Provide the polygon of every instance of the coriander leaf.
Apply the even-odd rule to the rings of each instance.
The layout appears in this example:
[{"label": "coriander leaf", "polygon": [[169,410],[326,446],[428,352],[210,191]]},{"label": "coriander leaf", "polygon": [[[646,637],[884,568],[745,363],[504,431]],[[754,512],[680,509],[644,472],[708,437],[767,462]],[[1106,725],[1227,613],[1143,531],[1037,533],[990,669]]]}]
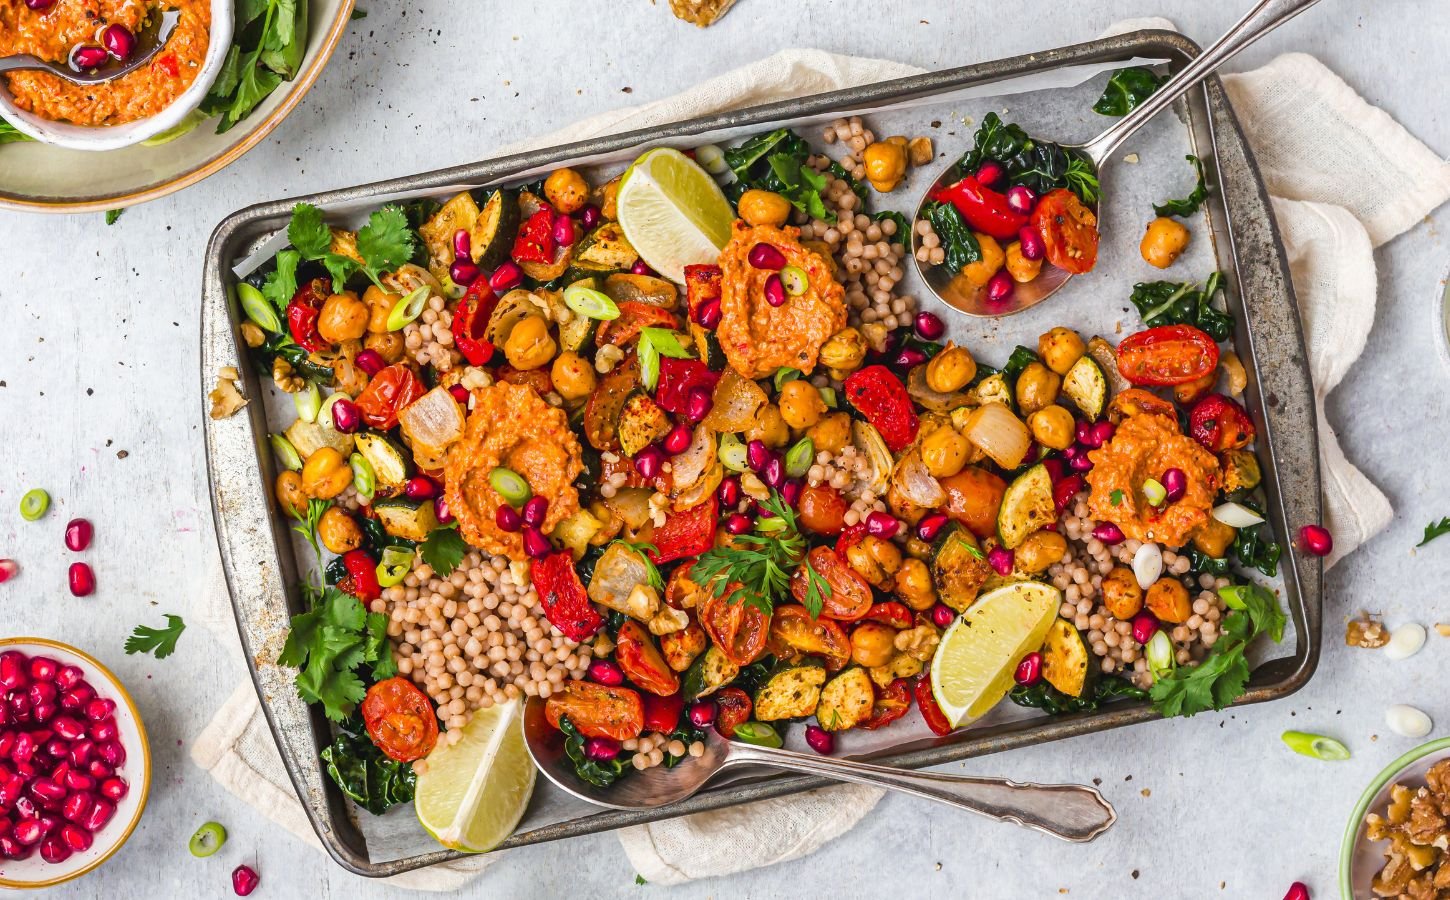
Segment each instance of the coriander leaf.
[{"label": "coriander leaf", "polygon": [[1437,538],[1450,533],[1450,517],[1445,517],[1437,522],[1433,522],[1425,527],[1423,540],[1414,546],[1418,547],[1422,547]]},{"label": "coriander leaf", "polygon": [[1155,708],[1164,716],[1190,716],[1209,709],[1218,710],[1227,706],[1243,694],[1251,676],[1245,653],[1247,647],[1262,633],[1277,641],[1282,639],[1285,617],[1272,593],[1256,585],[1243,585],[1235,593],[1244,603],[1244,609],[1232,609],[1222,622],[1220,639],[1197,666],[1181,666],[1154,682],[1150,692]]},{"label": "coriander leaf", "polygon": [[287,233],[289,242],[307,259],[319,259],[328,253],[332,240],[331,230],[324,221],[321,210],[309,203],[299,203],[294,207]]},{"label": "coriander leaf", "polygon": [[177,641],[186,627],[180,615],[166,614],[167,626],[162,629],[151,628],[146,626],[137,626],[125,642],[124,649],[126,654],[154,652],[156,660],[164,659],[174,652]]},{"label": "coriander leaf", "polygon": [[1129,67],[1114,72],[1107,83],[1103,93],[1093,106],[1093,110],[1102,115],[1118,117],[1125,115],[1156,91],[1163,81],[1149,69],[1142,67]]},{"label": "coriander leaf", "polygon": [[370,279],[381,288],[379,277],[383,272],[393,270],[409,262],[414,252],[416,239],[405,212],[398,206],[390,205],[372,213],[367,224],[357,232],[357,249],[365,264],[363,269]]},{"label": "coriander leaf", "polygon": [[125,211],[125,209],[114,209],[106,211],[105,215],[105,222],[108,226],[113,225],[116,223]]},{"label": "coriander leaf", "polygon": [[284,313],[298,289],[296,272],[301,260],[300,252],[292,249],[279,251],[275,259],[276,269],[267,275],[262,288],[263,296]]},{"label": "coriander leaf", "polygon": [[1120,489],[1114,489],[1110,494],[1110,502],[1114,507],[1119,506],[1122,504],[1124,497],[1124,491]]},{"label": "coriander leaf", "polygon": [[635,879],[635,885],[643,885],[648,884],[647,880],[641,875],[636,874]]},{"label": "coriander leaf", "polygon": [[448,577],[461,563],[469,548],[467,544],[455,528],[436,528],[428,534],[427,538],[420,546],[423,561],[441,577]]},{"label": "coriander leaf", "polygon": [[366,693],[366,686],[354,669],[372,662],[374,677],[385,677],[394,670],[386,634],[386,617],[382,614],[368,614],[356,597],[328,586],[310,611],[293,617],[278,663],[300,669],[295,680],[300,697],[309,703],[322,703],[325,716],[334,721],[341,721],[347,718]]},{"label": "coriander leaf", "polygon": [[1203,163],[1198,157],[1190,154],[1185,157],[1195,168],[1197,179],[1195,187],[1187,198],[1168,200],[1154,206],[1155,215],[1162,217],[1173,216],[1186,217],[1196,213],[1207,196],[1208,192]]}]

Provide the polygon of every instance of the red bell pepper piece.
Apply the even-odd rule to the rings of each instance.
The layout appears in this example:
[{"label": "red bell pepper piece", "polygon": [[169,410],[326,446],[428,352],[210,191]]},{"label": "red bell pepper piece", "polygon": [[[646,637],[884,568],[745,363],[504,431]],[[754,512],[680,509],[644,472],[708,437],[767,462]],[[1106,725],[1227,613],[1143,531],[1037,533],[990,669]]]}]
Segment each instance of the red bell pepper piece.
[{"label": "red bell pepper piece", "polygon": [[905,679],[896,679],[890,685],[879,689],[871,712],[867,719],[860,723],[860,727],[869,730],[878,729],[904,716],[910,708],[910,694]]},{"label": "red bell pepper piece", "polygon": [[317,326],[321,308],[330,291],[330,282],[326,279],[313,279],[300,287],[289,303],[286,312],[289,331],[294,341],[309,352],[320,352],[328,348],[328,344],[320,335]]},{"label": "red bell pepper piece", "polygon": [[933,695],[931,682],[928,675],[921,675],[914,684],[912,692],[918,706],[927,725],[935,734],[944,736],[952,731],[953,727],[942,712]]},{"label": "red bell pepper piece", "polygon": [[860,369],[848,377],[844,383],[846,398],[879,432],[890,450],[898,454],[913,443],[920,424],[911,397],[899,378],[884,365],[877,364]]},{"label": "red bell pepper piece", "polygon": [[352,550],[342,556],[343,565],[348,573],[348,580],[351,584],[350,592],[361,601],[369,601],[381,597],[381,589],[376,574],[377,562],[367,552],[360,550]]},{"label": "red bell pepper piece", "polygon": [[866,523],[862,521],[843,530],[835,545],[835,551],[842,559],[846,559],[848,550],[862,541],[868,532]]},{"label": "red bell pepper piece", "polygon": [[656,528],[653,534],[654,549],[647,551],[649,558],[657,565],[689,557],[695,557],[713,547],[718,520],[718,499],[713,496],[706,501],[686,510],[672,513],[667,517],[663,525]]},{"label": "red bell pepper piece", "polygon": [[713,264],[695,264],[684,267],[688,311],[692,319],[701,305],[712,300],[719,300],[723,292],[721,267]]},{"label": "red bell pepper piece", "polygon": [[1205,448],[1216,453],[1244,448],[1254,439],[1255,427],[1244,408],[1232,399],[1220,394],[1210,394],[1198,402],[1190,413],[1189,426],[1190,436]]},{"label": "red bell pepper piece", "polygon": [[999,240],[1015,240],[1021,228],[1028,223],[1030,217],[1016,212],[1009,206],[1005,195],[985,187],[971,174],[932,195],[933,200],[951,203],[961,214],[967,223],[973,230],[987,234]]},{"label": "red bell pepper piece", "polygon": [[666,696],[659,696],[649,693],[642,693],[640,697],[644,712],[644,724],[643,731],[669,734],[675,731],[678,726],[684,703],[683,695],[679,692]]},{"label": "red bell pepper piece", "polygon": [[568,552],[558,552],[532,563],[531,579],[548,620],[570,640],[580,642],[591,638],[606,621],[589,599],[574,567],[572,557]]},{"label": "red bell pepper piece", "polygon": [[712,393],[723,373],[712,371],[703,363],[697,360],[662,357],[659,362],[660,373],[654,399],[658,406],[669,412],[681,415],[686,415],[689,395],[698,387]]},{"label": "red bell pepper piece", "polygon": [[523,225],[518,233],[510,255],[516,262],[553,263],[556,250],[556,244],[554,236],[554,211],[546,206],[533,214]]},{"label": "red bell pepper piece", "polygon": [[451,330],[454,338],[454,345],[471,365],[480,366],[487,364],[494,354],[495,346],[483,337],[487,325],[499,300],[487,283],[487,279],[479,278],[470,285],[454,314]]},{"label": "red bell pepper piece", "polygon": [[903,603],[896,601],[874,602],[863,619],[870,621],[881,623],[900,630],[910,628],[913,622],[912,611]]}]

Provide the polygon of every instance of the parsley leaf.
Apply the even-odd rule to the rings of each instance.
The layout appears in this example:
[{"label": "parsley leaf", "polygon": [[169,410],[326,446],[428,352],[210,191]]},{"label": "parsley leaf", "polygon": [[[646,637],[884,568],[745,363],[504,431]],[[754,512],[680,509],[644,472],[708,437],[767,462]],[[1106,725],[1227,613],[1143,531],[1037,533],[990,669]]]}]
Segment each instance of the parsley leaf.
[{"label": "parsley leaf", "polygon": [[164,659],[174,652],[177,641],[185,628],[185,624],[180,616],[166,613],[167,627],[160,629],[143,626],[137,626],[125,642],[124,649],[126,654],[154,652],[155,658]]},{"label": "parsley leaf", "polygon": [[447,577],[457,568],[470,548],[455,528],[436,528],[428,534],[427,539],[419,546],[424,563],[431,567],[440,577]]},{"label": "parsley leaf", "polygon": [[403,210],[396,205],[390,205],[372,213],[367,224],[357,232],[357,251],[364,261],[363,272],[382,289],[379,277],[383,272],[394,270],[410,261],[415,249],[415,234]]},{"label": "parsley leaf", "polygon": [[[700,555],[691,571],[691,580],[705,587],[716,597],[726,596],[729,603],[743,602],[756,607],[769,617],[777,603],[786,602],[790,595],[791,575],[807,556],[807,543],[799,530],[794,510],[775,492],[759,504],[770,516],[761,516],[754,531],[733,538],[731,546],[713,548]],[[814,617],[819,614],[825,598],[831,595],[830,584],[807,563],[807,591],[804,604]]]},{"label": "parsley leaf", "polygon": [[267,275],[261,290],[263,296],[284,313],[298,289],[296,273],[301,260],[300,252],[288,248],[278,253],[275,259],[276,269]]},{"label": "parsley leaf", "polygon": [[1196,186],[1187,198],[1168,200],[1154,206],[1155,215],[1161,217],[1173,216],[1186,217],[1196,213],[1207,196],[1208,192],[1203,163],[1199,157],[1190,154],[1185,157],[1195,167],[1197,178]]},{"label": "parsley leaf", "polygon": [[106,211],[105,216],[105,222],[107,226],[114,225],[125,211],[123,207],[122,209],[114,209]]},{"label": "parsley leaf", "polygon": [[306,258],[312,260],[319,259],[329,251],[332,239],[331,231],[324,221],[321,210],[309,203],[299,203],[294,208],[287,232],[289,242]]},{"label": "parsley leaf", "polygon": [[1282,639],[1286,619],[1275,595],[1258,585],[1249,584],[1223,590],[1233,592],[1231,603],[1243,608],[1232,608],[1223,621],[1220,639],[1197,666],[1177,668],[1154,683],[1150,692],[1155,708],[1164,716],[1190,716],[1209,709],[1221,710],[1243,694],[1251,676],[1244,650],[1262,633],[1277,642]]},{"label": "parsley leaf", "polygon": [[397,673],[386,634],[387,616],[381,613],[368,613],[356,597],[329,586],[310,611],[293,617],[278,663],[300,669],[295,679],[300,697],[310,703],[321,703],[328,719],[344,721],[366,694],[366,686],[356,669],[371,665],[370,676],[377,681]]},{"label": "parsley leaf", "polygon": [[1425,527],[1423,540],[1414,546],[1419,547],[1424,546],[1433,540],[1437,538],[1450,533],[1450,517],[1445,517],[1437,522],[1433,522]]}]

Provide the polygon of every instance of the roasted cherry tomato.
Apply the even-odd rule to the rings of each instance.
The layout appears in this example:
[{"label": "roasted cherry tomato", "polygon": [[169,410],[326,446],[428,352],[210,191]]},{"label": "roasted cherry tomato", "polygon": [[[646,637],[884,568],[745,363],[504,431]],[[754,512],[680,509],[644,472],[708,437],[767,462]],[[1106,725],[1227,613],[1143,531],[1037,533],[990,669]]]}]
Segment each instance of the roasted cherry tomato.
[{"label": "roasted cherry tomato", "polygon": [[363,420],[370,426],[379,430],[387,430],[397,425],[399,412],[425,394],[427,390],[421,381],[408,366],[399,363],[384,368],[372,377],[355,402],[362,414]]},{"label": "roasted cherry tomato", "polygon": [[616,639],[615,659],[628,680],[641,689],[657,696],[667,696],[677,693],[680,688],[678,677],[668,666],[645,628],[635,620],[630,619],[625,621],[619,628]]},{"label": "roasted cherry tomato", "polygon": [[566,716],[584,737],[603,737],[621,741],[637,738],[644,728],[644,709],[640,694],[633,689],[606,685],[583,681],[566,681],[546,699],[545,710],[546,720],[557,729],[561,717]]},{"label": "roasted cherry tomato", "polygon": [[690,579],[689,575],[695,563],[691,560],[676,567],[669,577],[663,598],[666,604],[677,609],[693,609],[702,605],[707,596],[699,584]]},{"label": "roasted cherry tomato", "polygon": [[824,591],[822,615],[841,621],[854,621],[865,616],[870,609],[872,601],[871,589],[831,547],[815,547],[808,553],[807,564],[797,568],[790,582],[792,596],[803,605],[808,594],[808,566],[824,579],[830,591]]},{"label": "roasted cherry tomato", "polygon": [[1210,335],[1193,326],[1181,324],[1154,327],[1130,336],[1120,343],[1117,352],[1119,372],[1134,385],[1171,386],[1197,380],[1215,370],[1219,359],[1219,348]]},{"label": "roasted cherry tomato", "polygon": [[298,289],[287,306],[286,315],[289,331],[294,341],[310,353],[322,352],[330,345],[319,335],[318,324],[321,309],[327,297],[331,292],[331,280],[318,277],[307,282]]},{"label": "roasted cherry tomato", "polygon": [[1144,389],[1138,388],[1130,388],[1115,395],[1108,405],[1108,419],[1115,424],[1129,417],[1142,414],[1149,414],[1165,416],[1176,421],[1176,410],[1172,403]]},{"label": "roasted cherry tomato", "polygon": [[840,669],[849,661],[851,650],[850,640],[838,623],[825,617],[812,618],[803,605],[783,604],[774,609],[770,630],[770,646],[775,656],[826,656],[828,668]]},{"label": "roasted cherry tomato", "polygon": [[717,705],[718,712],[715,723],[715,729],[722,737],[733,739],[736,727],[745,722],[750,720],[753,714],[753,703],[749,695],[742,689],[735,687],[724,687],[710,697]]},{"label": "roasted cherry tomato", "polygon": [[571,554],[567,552],[558,552],[532,563],[531,579],[547,620],[569,640],[581,642],[592,638],[604,623],[604,618],[590,600],[574,567]]},{"label": "roasted cherry tomato", "polygon": [[511,253],[512,258],[517,261],[549,264],[553,263],[557,247],[554,235],[554,211],[545,205],[532,215],[519,229]]},{"label": "roasted cherry tomato", "polygon": [[1020,229],[1028,223],[1028,217],[1013,210],[1004,195],[982,185],[974,175],[968,175],[951,185],[936,192],[931,198],[936,201],[949,203],[955,207],[972,230],[988,234],[999,240],[1015,240]]},{"label": "roasted cherry tomato", "polygon": [[369,601],[381,597],[381,590],[376,573],[377,561],[364,550],[353,550],[344,554],[341,558],[348,575],[348,580],[351,584],[350,592],[360,600]]},{"label": "roasted cherry tomato", "polygon": [[678,726],[684,704],[683,695],[677,692],[668,696],[658,696],[650,694],[642,695],[641,699],[644,711],[644,731],[669,734],[675,731]]},{"label": "roasted cherry tomato", "polygon": [[1244,448],[1251,442],[1255,435],[1255,428],[1245,409],[1232,399],[1220,394],[1210,394],[1195,404],[1190,414],[1189,424],[1190,436],[1208,450],[1217,453]]},{"label": "roasted cherry tomato", "polygon": [[911,700],[907,682],[903,679],[897,679],[885,688],[878,688],[872,711],[868,718],[859,726],[870,731],[884,726],[903,717],[909,709]]},{"label": "roasted cherry tomato", "polygon": [[684,558],[697,556],[713,547],[718,519],[718,500],[712,495],[708,500],[689,509],[668,514],[664,524],[655,528],[652,540],[654,547],[647,550],[647,554],[654,563],[661,564]]},{"label": "roasted cherry tomato", "polygon": [[643,327],[659,327],[673,330],[679,326],[674,313],[662,307],[636,301],[624,301],[618,303],[620,314],[618,318],[601,322],[596,333],[596,345],[611,344],[622,347],[634,342]]},{"label": "roasted cherry tomato", "polygon": [[836,489],[824,484],[819,486],[806,486],[802,490],[797,504],[799,519],[802,525],[811,531],[823,535],[836,535],[841,533],[845,527],[844,517],[849,508],[848,504]]},{"label": "roasted cherry tomato", "polygon": [[394,677],[377,682],[368,689],[360,709],[368,735],[376,746],[391,759],[401,762],[410,762],[424,757],[433,749],[439,734],[438,720],[431,703],[421,690],[404,677]]},{"label": "roasted cherry tomato", "polygon": [[879,432],[892,453],[900,453],[916,439],[919,423],[912,399],[902,381],[884,365],[877,364],[860,369],[848,376],[843,385],[847,401]]},{"label": "roasted cherry tomato", "polygon": [[1043,196],[1031,214],[1031,222],[1043,235],[1048,263],[1073,274],[1083,274],[1092,270],[1096,262],[1099,238],[1096,215],[1068,189],[1058,188]]},{"label": "roasted cherry tomato", "polygon": [[734,602],[729,601],[730,591],[739,585],[731,584],[721,596],[708,598],[699,612],[700,623],[710,637],[732,663],[742,667],[754,662],[764,652],[769,630],[769,619],[759,608],[738,597]]},{"label": "roasted cherry tomato", "polygon": [[642,384],[640,369],[636,356],[632,352],[607,374],[600,377],[585,406],[583,417],[583,432],[590,445],[598,450],[616,450],[618,446],[618,425],[623,410],[629,398]]},{"label": "roasted cherry tomato", "polygon": [[859,543],[869,533],[865,522],[858,522],[857,524],[845,528],[839,536],[835,545],[835,551],[841,558],[845,558],[849,549]]},{"label": "roasted cherry tomato", "polygon": [[916,680],[912,690],[913,695],[928,727],[937,735],[947,735],[954,729],[941,710],[934,697],[929,676],[924,674]]},{"label": "roasted cherry tomato", "polygon": [[455,311],[451,329],[455,348],[463,355],[470,365],[477,366],[485,365],[493,358],[495,346],[484,338],[486,327],[497,305],[498,299],[484,278],[478,278],[470,286]]},{"label": "roasted cherry tomato", "polygon": [[873,603],[864,620],[881,623],[897,629],[902,630],[912,627],[914,617],[911,610],[903,603],[896,601],[886,601]]}]

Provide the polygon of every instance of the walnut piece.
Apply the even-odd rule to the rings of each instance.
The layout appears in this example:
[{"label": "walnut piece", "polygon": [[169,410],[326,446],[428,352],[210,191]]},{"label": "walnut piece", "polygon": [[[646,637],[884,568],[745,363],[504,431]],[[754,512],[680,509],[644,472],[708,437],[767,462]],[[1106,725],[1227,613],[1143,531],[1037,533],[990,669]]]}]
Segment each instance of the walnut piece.
[{"label": "walnut piece", "polygon": [[895,636],[894,643],[895,648],[902,653],[923,663],[930,660],[936,649],[940,639],[938,632],[931,625],[921,625],[901,631]]},{"label": "walnut piece", "polygon": [[222,419],[230,417],[245,406],[248,402],[237,387],[240,377],[236,367],[227,366],[220,369],[215,388],[207,395],[211,405],[209,414],[212,419]]},{"label": "walnut piece", "polygon": [[924,136],[920,136],[910,140],[907,145],[909,160],[912,166],[917,167],[930,163],[934,157],[934,150],[931,138]]},{"label": "walnut piece", "polygon": [[274,358],[272,372],[273,381],[279,389],[286,393],[297,393],[304,389],[306,382],[300,375],[295,375],[292,365],[280,356]]},{"label": "walnut piece", "polygon": [[734,4],[736,0],[670,0],[671,10],[677,18],[702,28],[707,27],[717,21],[727,13]]},{"label": "walnut piece", "polygon": [[1366,817],[1366,838],[1372,842],[1389,841],[1384,865],[1371,884],[1374,896],[1412,900],[1439,900],[1450,887],[1450,760],[1444,760],[1431,767],[1425,777],[1426,785],[1417,789],[1402,783],[1392,785],[1384,815],[1372,814]]},{"label": "walnut piece", "polygon": [[1373,649],[1385,646],[1390,641],[1390,635],[1388,631],[1380,621],[1374,618],[1368,612],[1363,612],[1359,618],[1351,620],[1346,627],[1346,642],[1347,646]]}]

